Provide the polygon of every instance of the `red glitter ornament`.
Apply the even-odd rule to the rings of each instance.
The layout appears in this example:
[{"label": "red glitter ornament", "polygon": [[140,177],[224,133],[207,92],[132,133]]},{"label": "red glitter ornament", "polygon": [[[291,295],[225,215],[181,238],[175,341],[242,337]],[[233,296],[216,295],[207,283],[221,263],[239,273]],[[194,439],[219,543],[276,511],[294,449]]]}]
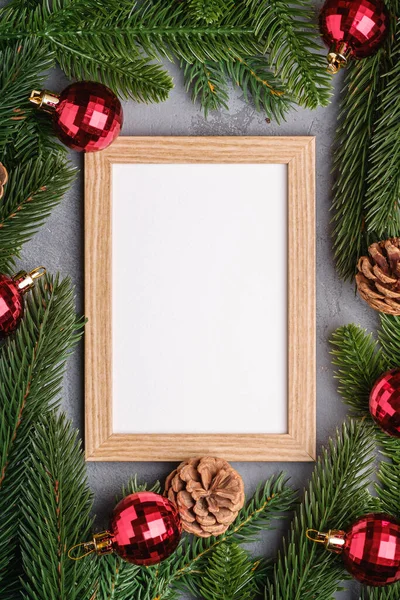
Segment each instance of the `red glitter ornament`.
[{"label": "red glitter ornament", "polygon": [[112,143],[119,134],[123,123],[123,111],[119,98],[108,88],[101,83],[80,81],[70,85],[59,95],[53,93],[46,90],[40,91],[32,90],[30,100],[44,110],[53,114],[55,133],[64,144],[73,149],[79,151],[92,152],[104,149]]},{"label": "red glitter ornament", "polygon": [[23,295],[34,286],[34,280],[43,275],[45,271],[44,267],[40,267],[28,274],[23,271],[11,277],[4,274],[0,274],[0,340],[13,332],[18,326],[24,314],[24,304]]},{"label": "red glitter ornament", "polygon": [[383,586],[400,581],[400,523],[394,517],[384,514],[371,513],[357,519],[347,531],[337,530],[331,530],[326,534],[313,530],[307,530],[307,537],[313,541],[324,544],[327,549],[333,552],[342,554],[346,569],[361,583],[372,586]]},{"label": "red glitter ornament", "polygon": [[[129,495],[117,504],[113,512],[110,525],[110,530],[96,535],[92,542],[79,544],[70,550],[69,556],[74,559],[78,559],[92,552],[102,555],[114,552],[129,563],[148,566],[156,564],[169,557],[177,547],[181,536],[181,522],[176,508],[168,499],[158,494],[146,491]],[[76,558],[72,555],[72,551],[79,546],[83,546],[85,553],[81,556]]]},{"label": "red glitter ornament", "polygon": [[370,413],[377,424],[389,435],[400,438],[400,369],[398,368],[385,373],[378,378],[370,393],[369,402]]},{"label": "red glitter ornament", "polygon": [[320,14],[320,30],[324,41],[330,49],[328,56],[329,70],[334,73],[347,64],[348,58],[353,57],[359,59],[367,57],[376,52],[383,44],[389,29],[389,15],[383,0],[326,0]]}]

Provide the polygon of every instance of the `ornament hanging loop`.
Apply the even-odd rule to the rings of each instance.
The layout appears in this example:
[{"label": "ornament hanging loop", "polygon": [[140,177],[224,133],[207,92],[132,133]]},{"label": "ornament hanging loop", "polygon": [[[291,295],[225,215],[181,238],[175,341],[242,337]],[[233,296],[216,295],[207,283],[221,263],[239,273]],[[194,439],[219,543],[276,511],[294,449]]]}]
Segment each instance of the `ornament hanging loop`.
[{"label": "ornament hanging loop", "polygon": [[311,541],[315,543],[319,543],[324,545],[326,549],[330,551],[338,554],[342,552],[345,544],[346,537],[346,533],[341,530],[330,530],[326,533],[319,532],[318,530],[312,529],[306,529],[306,537]]},{"label": "ornament hanging loop", "polygon": [[309,540],[314,542],[316,543],[320,543],[325,544],[328,536],[324,533],[322,533],[314,529],[307,529],[306,532],[306,536]]},{"label": "ornament hanging loop", "polygon": [[36,90],[32,90],[29,100],[38,107],[48,112],[53,112],[60,100],[59,95],[47,90],[41,90],[43,91]]},{"label": "ornament hanging loop", "polygon": [[[93,541],[91,542],[87,542],[79,543],[70,548],[68,552],[68,556],[71,560],[78,561],[95,552],[95,545]],[[83,553],[75,556],[74,552],[77,548],[81,548],[83,549]]]},{"label": "ornament hanging loop", "polygon": [[31,271],[29,274],[32,279],[35,280],[40,278],[46,274],[46,268],[43,266],[39,266]]}]

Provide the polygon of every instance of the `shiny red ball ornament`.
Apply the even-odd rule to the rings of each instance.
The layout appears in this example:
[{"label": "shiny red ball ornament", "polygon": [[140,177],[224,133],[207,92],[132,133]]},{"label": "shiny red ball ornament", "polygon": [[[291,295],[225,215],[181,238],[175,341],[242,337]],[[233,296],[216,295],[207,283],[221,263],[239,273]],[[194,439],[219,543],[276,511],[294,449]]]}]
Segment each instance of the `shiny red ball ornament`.
[{"label": "shiny red ball ornament", "polygon": [[[69,556],[75,560],[94,552],[100,555],[108,554],[114,552],[129,563],[148,566],[156,564],[169,557],[175,550],[179,543],[182,529],[177,509],[167,498],[155,493],[146,491],[129,495],[119,502],[113,512],[110,524],[110,530],[95,535],[92,542],[80,544],[70,549]],[[84,556],[77,557],[73,556],[73,551],[80,546],[84,548]]]},{"label": "shiny red ball ornament", "polygon": [[345,66],[350,57],[361,59],[374,54],[382,45],[385,40],[389,30],[389,15],[383,0],[326,0],[320,13],[320,30],[323,40],[330,49],[328,56],[328,70],[335,74],[341,66]]},{"label": "shiny red ball ornament", "polygon": [[22,271],[11,277],[4,274],[0,274],[0,339],[3,339],[15,331],[23,317],[24,311],[24,302],[23,295],[34,286],[34,281],[45,273],[45,270],[42,266],[29,273]]},{"label": "shiny red ball ornament", "polygon": [[345,567],[355,579],[366,585],[373,586],[384,586],[400,581],[400,522],[393,517],[385,514],[375,513],[370,513],[356,520],[347,531],[337,530],[331,530],[326,534],[313,530],[307,530],[307,536],[313,541],[324,544],[327,549],[333,552],[342,554]]},{"label": "shiny red ball ornament", "polygon": [[400,369],[398,368],[385,373],[378,378],[373,387],[370,393],[369,402],[369,406],[370,412],[375,422],[389,435],[395,437],[400,438]]},{"label": "shiny red ball ornament", "polygon": [[53,115],[54,128],[57,136],[64,144],[74,150],[88,152],[99,151],[109,146],[120,133],[123,122],[123,112],[121,104],[116,95],[107,87],[99,83],[82,81],[73,83],[63,90],[60,95],[55,94],[46,90],[40,91],[33,90],[30,100],[39,107]]}]

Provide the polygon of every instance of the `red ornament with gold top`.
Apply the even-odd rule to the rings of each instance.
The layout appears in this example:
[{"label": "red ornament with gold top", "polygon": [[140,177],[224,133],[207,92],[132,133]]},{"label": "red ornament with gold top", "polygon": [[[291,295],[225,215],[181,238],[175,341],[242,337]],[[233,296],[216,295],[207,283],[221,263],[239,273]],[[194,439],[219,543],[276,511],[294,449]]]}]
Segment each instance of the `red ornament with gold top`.
[{"label": "red ornament with gold top", "polygon": [[118,136],[121,130],[123,122],[123,112],[121,104],[116,95],[107,87],[100,83],[83,81],[73,83],[63,90],[60,95],[45,90],[41,91],[33,90],[29,100],[40,108],[52,114],[55,132],[58,138],[66,145],[72,149],[79,151],[92,152],[101,150],[109,146]]},{"label": "red ornament with gold top", "polygon": [[321,11],[319,20],[320,24],[320,30],[323,40],[330,49],[328,56],[328,70],[334,73],[347,64],[349,58],[363,59],[373,54],[383,45],[389,30],[389,15],[383,0],[326,0]]},{"label": "red ornament with gold top", "polygon": [[[113,512],[109,530],[95,535],[92,542],[79,544],[70,550],[69,554],[70,558],[77,560],[93,552],[102,555],[114,552],[129,563],[148,566],[156,564],[169,557],[175,550],[179,543],[182,529],[180,519],[176,508],[167,498],[155,493],[146,491],[130,494],[118,503]],[[74,557],[72,553],[79,546],[83,546],[84,552],[83,556]]]},{"label": "red ornament with gold top", "polygon": [[366,585],[373,586],[384,586],[400,581],[400,522],[392,516],[378,513],[371,513],[357,519],[346,531],[340,530],[330,530],[327,534],[311,529],[307,530],[307,537],[314,542],[324,544],[327,549],[335,553],[342,554],[345,567],[355,579]]},{"label": "red ornament with gold top", "polygon": [[2,339],[15,331],[23,317],[24,311],[24,302],[23,295],[29,290],[33,288],[35,280],[43,275],[46,271],[42,266],[28,273],[22,271],[13,276],[9,276],[4,274],[0,274],[0,339]]},{"label": "red ornament with gold top", "polygon": [[369,407],[371,415],[379,427],[389,435],[395,437],[400,438],[400,369],[398,368],[389,371],[380,376],[374,385],[370,393],[369,402]]}]

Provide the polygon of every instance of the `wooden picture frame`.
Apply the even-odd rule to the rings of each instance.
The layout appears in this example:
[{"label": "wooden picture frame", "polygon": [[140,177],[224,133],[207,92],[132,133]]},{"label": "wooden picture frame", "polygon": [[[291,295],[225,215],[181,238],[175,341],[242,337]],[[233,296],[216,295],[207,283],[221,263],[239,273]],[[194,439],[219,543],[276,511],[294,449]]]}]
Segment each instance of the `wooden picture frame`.
[{"label": "wooden picture frame", "polygon": [[[310,461],[315,459],[316,428],[315,345],[315,137],[121,137],[105,151],[85,154],[85,313],[88,319],[85,337],[85,437],[86,459],[90,461],[179,461],[196,455],[216,455],[231,461]],[[288,174],[287,190],[288,264],[287,274],[288,295],[287,317],[288,347],[287,361],[288,369],[288,432],[283,434],[122,434],[113,432],[112,413],[112,281],[111,275],[112,255],[112,237],[111,174],[113,165],[129,163],[211,163],[286,164]]]}]

